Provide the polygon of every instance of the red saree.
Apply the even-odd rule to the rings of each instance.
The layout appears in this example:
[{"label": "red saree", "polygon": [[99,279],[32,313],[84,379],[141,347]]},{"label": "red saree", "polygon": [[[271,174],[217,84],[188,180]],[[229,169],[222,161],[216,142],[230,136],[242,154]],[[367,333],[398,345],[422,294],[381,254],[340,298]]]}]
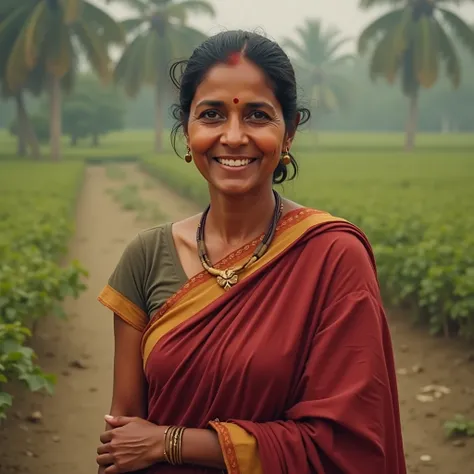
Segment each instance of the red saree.
[{"label": "red saree", "polygon": [[[172,424],[217,430],[229,474],[406,474],[403,451],[394,363],[390,335],[380,297],[371,247],[364,235],[350,223],[311,209],[299,209],[288,214],[279,225],[275,239],[266,255],[242,277],[240,283],[226,293],[220,289],[213,278],[204,272],[193,278],[155,314],[144,330],[143,347],[144,366],[149,385],[149,420],[160,425]],[[186,466],[157,465],[148,473],[218,473],[215,469]],[[221,269],[234,265],[253,252],[257,240],[220,262]]]}]

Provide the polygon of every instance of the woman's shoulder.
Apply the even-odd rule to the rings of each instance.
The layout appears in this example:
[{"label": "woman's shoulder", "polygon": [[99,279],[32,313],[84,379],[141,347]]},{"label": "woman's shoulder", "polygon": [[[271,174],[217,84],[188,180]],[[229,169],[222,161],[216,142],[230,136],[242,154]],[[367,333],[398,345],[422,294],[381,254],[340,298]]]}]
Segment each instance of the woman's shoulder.
[{"label": "woman's shoulder", "polygon": [[160,253],[169,246],[170,242],[168,236],[171,232],[172,222],[166,222],[154,226],[145,228],[136,233],[127,243],[124,251],[124,255],[136,261],[142,260],[146,260],[154,256],[156,257],[157,252]]},{"label": "woman's shoulder", "polygon": [[369,239],[361,227],[357,224],[345,218],[320,209],[304,207],[302,212],[308,213],[310,216],[314,216],[314,224],[308,223],[309,227],[307,239],[307,245],[316,251],[329,257],[341,259],[348,264],[359,264],[366,262],[374,263],[373,250]]},{"label": "woman's shoulder", "polygon": [[140,231],[137,235],[138,240],[141,241],[141,245],[147,247],[152,244],[155,246],[157,241],[162,241],[168,231],[170,230],[173,223],[171,222],[165,222],[154,226],[145,228]]}]

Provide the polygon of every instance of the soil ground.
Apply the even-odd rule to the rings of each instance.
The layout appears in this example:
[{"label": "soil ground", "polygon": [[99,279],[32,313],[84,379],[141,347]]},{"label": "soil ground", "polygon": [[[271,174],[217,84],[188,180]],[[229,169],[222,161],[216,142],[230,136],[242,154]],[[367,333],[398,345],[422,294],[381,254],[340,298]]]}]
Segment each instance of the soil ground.
[{"label": "soil ground", "polygon": [[[126,174],[126,182],[115,179],[102,166],[88,168],[83,189],[78,203],[76,233],[71,243],[69,258],[76,258],[89,270],[88,289],[78,300],[66,301],[65,308],[70,317],[65,321],[48,318],[40,323],[33,344],[46,371],[59,374],[54,397],[18,391],[10,417],[0,430],[0,474],[24,473],[45,474],[89,474],[97,472],[95,454],[99,435],[104,426],[103,417],[109,410],[111,392],[113,347],[112,320],[110,312],[99,304],[96,298],[117,262],[126,244],[142,229],[157,224],[157,220],[177,220],[199,211],[195,206],[168,189],[144,176],[132,164],[120,167]],[[443,422],[461,412],[474,420],[474,353],[459,342],[430,338],[424,330],[414,329],[404,315],[389,314],[397,363],[401,410],[408,469],[410,473],[455,474],[474,474],[474,439],[447,440],[443,432]],[[141,199],[147,201],[153,218],[138,220],[136,211],[125,211],[107,190],[120,188],[129,183],[138,185]],[[433,401],[423,402],[416,398],[423,388],[432,384],[445,387],[450,391]],[[42,420],[34,424],[27,419],[34,411],[41,412]]]}]

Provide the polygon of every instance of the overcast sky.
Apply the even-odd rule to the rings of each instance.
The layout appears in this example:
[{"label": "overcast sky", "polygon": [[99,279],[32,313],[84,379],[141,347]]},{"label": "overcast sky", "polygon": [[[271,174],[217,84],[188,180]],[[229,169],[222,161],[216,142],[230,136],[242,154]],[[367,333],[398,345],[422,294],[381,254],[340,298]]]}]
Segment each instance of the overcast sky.
[{"label": "overcast sky", "polygon": [[[268,36],[278,40],[285,36],[291,36],[296,26],[302,24],[306,18],[320,18],[329,26],[335,26],[342,30],[346,36],[355,37],[368,22],[377,15],[380,11],[361,12],[357,6],[360,0],[210,0],[217,11],[217,17],[213,20],[206,20],[201,17],[196,17],[190,23],[209,35],[216,33],[225,29],[232,29],[236,28],[251,29],[260,28],[264,30]],[[474,23],[474,5],[460,7],[456,10],[468,23]],[[127,10],[121,6],[114,5],[108,9],[116,16],[122,18],[127,15]]]}]

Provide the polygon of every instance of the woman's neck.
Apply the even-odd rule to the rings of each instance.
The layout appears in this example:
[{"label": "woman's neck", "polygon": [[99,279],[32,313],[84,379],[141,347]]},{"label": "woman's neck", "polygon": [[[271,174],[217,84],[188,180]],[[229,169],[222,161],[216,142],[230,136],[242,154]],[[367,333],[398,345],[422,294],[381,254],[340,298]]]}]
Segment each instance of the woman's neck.
[{"label": "woman's neck", "polygon": [[269,189],[252,195],[240,196],[224,196],[220,193],[211,191],[211,207],[207,219],[205,233],[211,233],[225,245],[236,246],[242,245],[261,234],[266,232],[271,221],[275,208],[275,200],[272,188],[267,188]]}]

